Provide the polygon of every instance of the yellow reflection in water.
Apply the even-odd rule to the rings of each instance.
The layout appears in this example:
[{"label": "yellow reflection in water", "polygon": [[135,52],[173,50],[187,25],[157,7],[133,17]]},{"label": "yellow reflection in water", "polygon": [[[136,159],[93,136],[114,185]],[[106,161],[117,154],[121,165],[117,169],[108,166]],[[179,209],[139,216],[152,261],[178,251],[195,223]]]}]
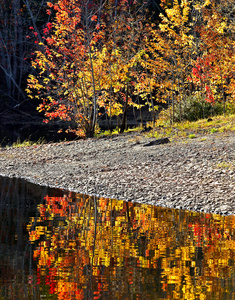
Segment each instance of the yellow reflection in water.
[{"label": "yellow reflection in water", "polygon": [[234,216],[225,217],[213,215],[179,211],[109,199],[91,197],[72,193],[65,193],[63,197],[45,197],[45,204],[39,206],[40,217],[31,220],[28,228],[30,241],[37,246],[34,255],[37,265],[37,283],[44,292],[55,296],[59,299],[204,299],[234,299],[235,277],[234,259],[235,251],[235,242],[234,238],[235,220]]}]

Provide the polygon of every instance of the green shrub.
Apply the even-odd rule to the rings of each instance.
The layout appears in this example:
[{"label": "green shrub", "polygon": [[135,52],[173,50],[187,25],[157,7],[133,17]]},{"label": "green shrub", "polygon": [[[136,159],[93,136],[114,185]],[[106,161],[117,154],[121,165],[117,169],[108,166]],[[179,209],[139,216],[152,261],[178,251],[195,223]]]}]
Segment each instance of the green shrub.
[{"label": "green shrub", "polygon": [[[218,115],[223,115],[224,111],[223,103],[215,102],[217,103],[211,104],[204,100],[199,98],[195,95],[191,95],[186,97],[181,103],[174,103],[174,122],[178,122],[186,120],[190,121],[190,122],[199,120],[200,119],[204,119]],[[171,105],[166,111],[162,111],[159,116],[167,122],[172,121],[172,117],[173,110]],[[230,114],[235,113],[235,104],[227,102],[225,106],[225,113]]]},{"label": "green shrub", "polygon": [[216,128],[211,128],[210,131],[212,133],[218,132],[218,129]]},{"label": "green shrub", "polygon": [[227,102],[226,104],[226,108],[224,109],[226,109],[226,113],[229,114],[235,114],[235,103],[231,102]]}]

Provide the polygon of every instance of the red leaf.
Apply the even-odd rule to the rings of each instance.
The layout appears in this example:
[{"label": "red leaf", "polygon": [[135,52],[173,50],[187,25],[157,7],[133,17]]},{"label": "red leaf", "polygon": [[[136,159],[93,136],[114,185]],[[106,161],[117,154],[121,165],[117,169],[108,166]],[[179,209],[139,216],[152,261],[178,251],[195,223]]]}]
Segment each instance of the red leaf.
[{"label": "red leaf", "polygon": [[98,16],[94,15],[91,17],[91,21],[97,21],[97,17]]}]

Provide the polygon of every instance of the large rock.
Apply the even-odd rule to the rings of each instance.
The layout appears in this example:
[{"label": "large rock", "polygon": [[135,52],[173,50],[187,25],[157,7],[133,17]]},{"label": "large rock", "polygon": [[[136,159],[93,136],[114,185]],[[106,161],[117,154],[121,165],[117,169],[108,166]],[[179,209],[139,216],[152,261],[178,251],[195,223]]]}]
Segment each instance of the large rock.
[{"label": "large rock", "polygon": [[143,147],[151,146],[155,145],[166,144],[170,142],[171,141],[167,138],[160,138],[162,139],[158,139],[154,141],[152,141],[148,143],[143,145]]}]

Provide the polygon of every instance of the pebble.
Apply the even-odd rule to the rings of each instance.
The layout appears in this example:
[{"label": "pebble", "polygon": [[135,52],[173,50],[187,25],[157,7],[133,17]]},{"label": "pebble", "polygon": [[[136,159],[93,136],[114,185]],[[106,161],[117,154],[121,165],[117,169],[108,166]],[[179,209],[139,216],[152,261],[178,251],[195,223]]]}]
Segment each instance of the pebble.
[{"label": "pebble", "polygon": [[[208,212],[226,215],[235,213],[235,133],[231,132],[224,136],[220,134],[208,135],[202,142],[202,137],[187,141],[172,142],[168,144],[143,147],[143,145],[154,140],[136,133],[98,139],[92,139],[41,145],[36,148],[31,147],[19,148],[0,148],[0,175],[24,178],[37,184],[66,189],[80,193],[120,199],[128,201],[151,204],[165,207]],[[137,137],[140,143],[134,142]]]}]

